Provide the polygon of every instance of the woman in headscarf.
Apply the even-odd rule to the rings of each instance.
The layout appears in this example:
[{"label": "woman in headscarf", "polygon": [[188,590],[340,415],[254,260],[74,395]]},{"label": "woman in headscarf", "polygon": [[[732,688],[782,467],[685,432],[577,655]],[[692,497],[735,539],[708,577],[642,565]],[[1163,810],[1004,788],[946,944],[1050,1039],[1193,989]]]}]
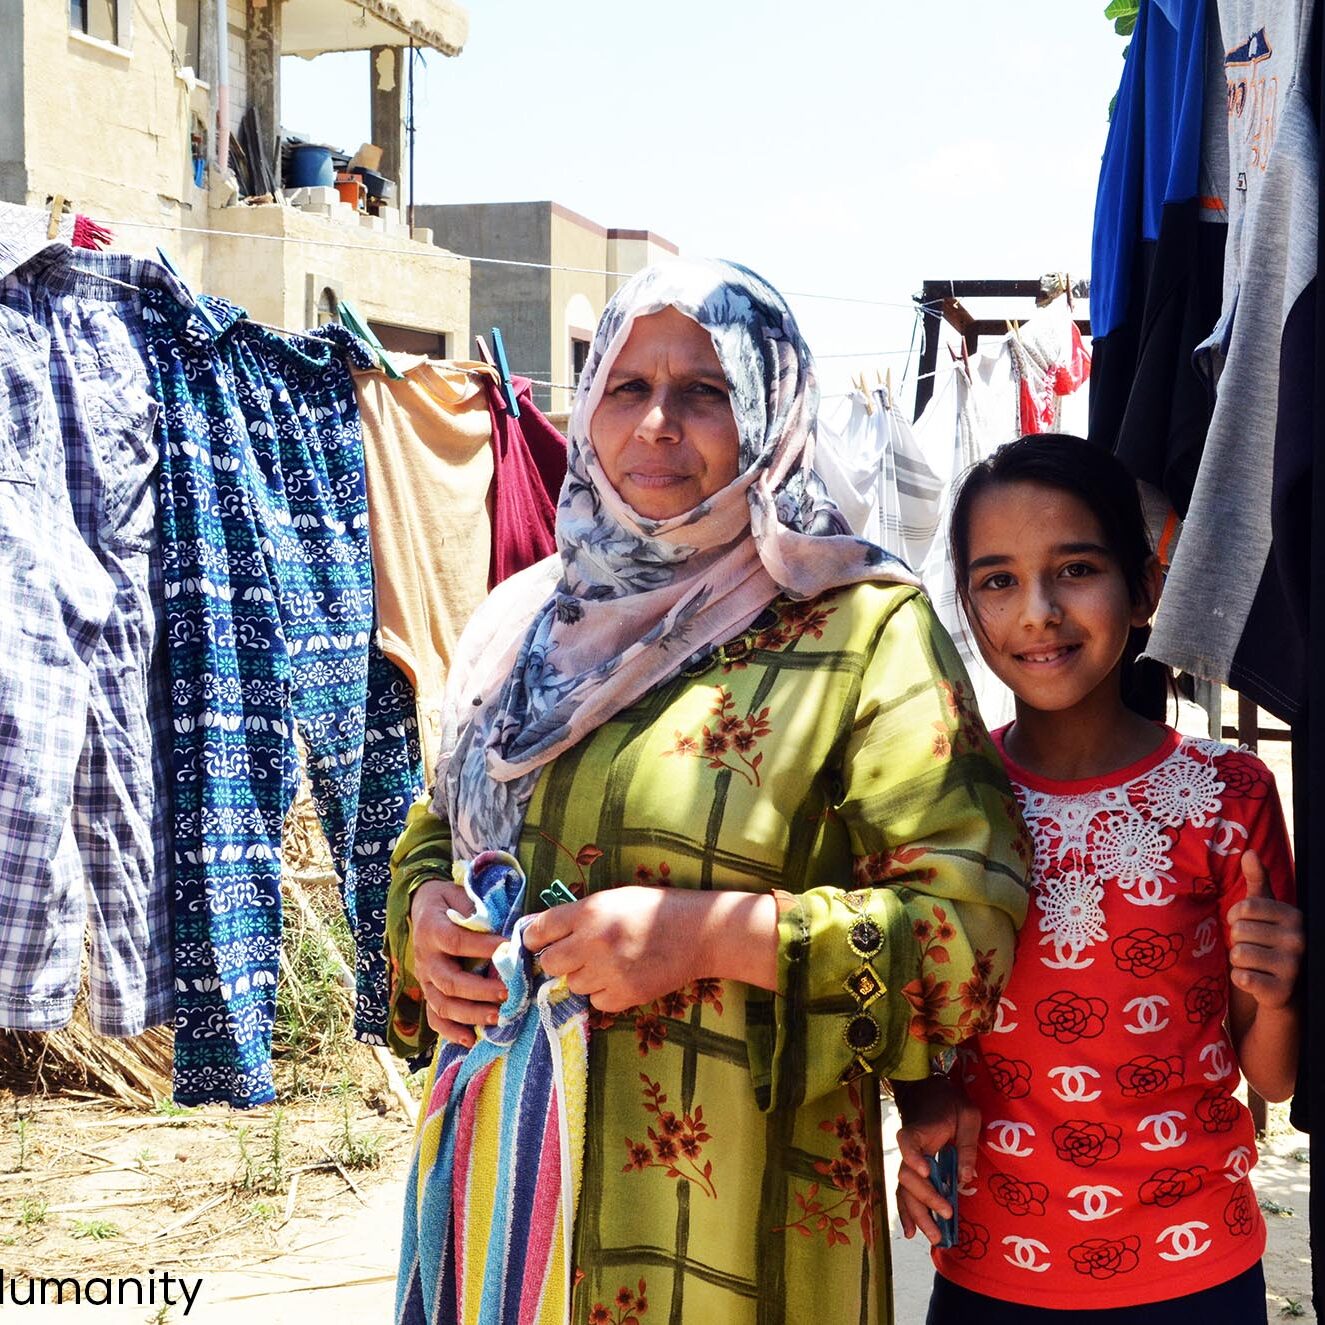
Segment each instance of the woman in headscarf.
[{"label": "woman in headscarf", "polygon": [[[569,468],[557,515],[558,555],[497,587],[466,630],[450,680],[450,730],[431,803],[417,804],[394,856],[387,939],[394,972],[392,1043],[415,1056],[439,1033],[406,1213],[398,1315],[407,1321],[872,1322],[891,1319],[880,1149],[880,1083],[946,1068],[957,1042],[992,1024],[1026,902],[1027,846],[1007,781],[978,717],[961,663],[907,566],[851,533],[810,472],[818,396],[811,356],[782,297],[754,273],[728,262],[680,260],[643,271],[621,287],[602,317],[570,417]],[[577,1069],[586,1089],[579,1196],[559,1303],[520,1281],[530,1231],[475,1239],[475,1221],[522,1216],[580,1167],[578,1119],[538,1152],[483,1173],[484,1126],[514,1134],[539,1110],[514,1089],[517,1063],[506,1063],[508,1120],[489,1123],[457,1098],[478,1059],[509,1028],[521,971],[588,1009],[588,1064],[555,1067],[573,1110]],[[478,876],[501,876],[523,919],[492,970],[483,965],[512,926],[482,900]],[[557,878],[579,899],[544,910],[539,894]],[[507,1192],[518,1177],[527,1184],[512,1213]],[[487,1287],[468,1289],[486,1255]]]}]

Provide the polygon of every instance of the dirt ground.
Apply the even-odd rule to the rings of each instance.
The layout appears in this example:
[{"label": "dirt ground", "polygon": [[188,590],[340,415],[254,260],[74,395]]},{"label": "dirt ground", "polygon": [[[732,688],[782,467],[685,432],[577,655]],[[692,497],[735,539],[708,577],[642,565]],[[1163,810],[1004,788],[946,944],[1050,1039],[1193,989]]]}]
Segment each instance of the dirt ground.
[{"label": "dirt ground", "polygon": [[[108,1325],[160,1325],[187,1320],[193,1325],[226,1325],[254,1318],[268,1325],[299,1325],[312,1318],[361,1321],[390,1320],[411,1129],[397,1103],[383,1090],[348,1096],[335,1092],[283,1107],[277,1145],[275,1108],[242,1115],[218,1107],[174,1117],[137,1114],[89,1101],[50,1101],[32,1108],[20,1140],[12,1097],[0,1101],[6,1123],[0,1143],[0,1269],[11,1278],[70,1276],[87,1284],[95,1278],[129,1281],[127,1305],[33,1305],[14,1321],[104,1322]],[[1306,1211],[1308,1186],[1307,1139],[1287,1126],[1286,1108],[1274,1107],[1254,1178],[1270,1230],[1266,1261],[1270,1317],[1313,1321]],[[925,1247],[902,1239],[894,1220],[892,1241],[898,1325],[921,1325],[932,1273]],[[361,1149],[377,1144],[377,1166],[336,1170],[331,1157],[346,1155],[346,1130]],[[889,1168],[895,1173],[894,1117],[887,1124]],[[367,1080],[377,1068],[370,1057],[362,1065]]]},{"label": "dirt ground", "polygon": [[[0,1267],[8,1282],[52,1276],[112,1280],[112,1289],[89,1289],[93,1297],[112,1296],[109,1305],[49,1307],[61,1320],[136,1321],[238,1321],[255,1298],[283,1299],[303,1280],[317,1292],[318,1307],[330,1306],[340,1290],[375,1287],[384,1319],[389,1312],[403,1175],[408,1165],[412,1127],[369,1052],[362,1051],[343,1064],[341,1076],[291,1102],[241,1114],[220,1106],[178,1112],[167,1104],[150,1113],[129,1111],[92,1100],[0,1098]],[[41,1320],[43,1309],[35,1304],[22,1319]],[[307,1304],[288,1318],[307,1320]],[[116,1309],[122,1291],[131,1307]],[[264,1306],[260,1319],[279,1319]]]}]

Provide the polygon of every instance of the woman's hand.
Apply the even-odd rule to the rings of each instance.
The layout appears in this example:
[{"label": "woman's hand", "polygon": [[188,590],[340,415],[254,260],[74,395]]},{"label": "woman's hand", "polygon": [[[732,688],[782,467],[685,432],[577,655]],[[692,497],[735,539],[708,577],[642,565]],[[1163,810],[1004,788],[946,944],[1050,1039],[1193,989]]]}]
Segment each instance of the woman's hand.
[{"label": "woman's hand", "polygon": [[524,931],[525,945],[539,954],[540,965],[549,976],[565,976],[572,992],[589,996],[594,1007],[603,1012],[619,1012],[655,1000],[701,977],[736,979],[768,988],[776,988],[777,910],[772,895],[624,886],[597,892],[580,901],[551,908],[535,917]]},{"label": "woman's hand", "polygon": [[1230,943],[1229,954],[1232,984],[1252,997],[1258,1006],[1270,1010],[1282,1009],[1292,1001],[1305,948],[1303,914],[1294,906],[1276,899],[1271,892],[1265,870],[1254,851],[1248,850],[1241,856],[1241,867],[1246,883],[1246,897],[1229,908],[1228,914]]},{"label": "woman's hand", "polygon": [[462,966],[465,960],[489,958],[502,941],[501,936],[470,931],[454,923],[447,915],[448,907],[463,915],[472,913],[472,904],[462,887],[439,878],[422,883],[413,897],[410,914],[415,974],[419,980],[427,1006],[428,1021],[441,1037],[471,1048],[476,1041],[475,1026],[496,1024],[498,1008],[508,994],[504,983],[494,975],[477,975]]},{"label": "woman's hand", "polygon": [[918,1228],[934,1246],[942,1239],[932,1212],[949,1219],[952,1212],[949,1202],[940,1195],[930,1181],[928,1158],[950,1143],[956,1144],[958,1188],[968,1185],[975,1175],[976,1151],[981,1122],[980,1112],[957,1085],[941,1075],[921,1081],[893,1083],[895,1098],[904,1123],[897,1136],[901,1160],[896,1198],[905,1238],[913,1237]]}]

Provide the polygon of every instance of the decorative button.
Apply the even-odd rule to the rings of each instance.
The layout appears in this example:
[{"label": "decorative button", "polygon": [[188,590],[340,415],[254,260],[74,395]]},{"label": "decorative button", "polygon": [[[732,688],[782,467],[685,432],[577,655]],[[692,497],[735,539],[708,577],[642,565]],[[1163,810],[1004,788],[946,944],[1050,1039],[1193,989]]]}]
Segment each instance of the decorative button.
[{"label": "decorative button", "polygon": [[873,1017],[865,1013],[859,1013],[848,1021],[844,1030],[844,1038],[849,1047],[859,1053],[867,1052],[878,1044],[881,1033],[878,1025]]},{"label": "decorative button", "polygon": [[862,1009],[868,1006],[886,992],[886,988],[872,967],[866,962],[852,972],[844,982],[845,989],[858,1001]]},{"label": "decorative button", "polygon": [[872,958],[882,949],[884,936],[881,928],[873,919],[861,918],[853,923],[848,932],[848,943],[852,950],[858,955],[864,958]]},{"label": "decorative button", "polygon": [[725,644],[718,650],[724,664],[729,665],[739,662],[748,656],[752,650],[749,638],[742,636]]}]

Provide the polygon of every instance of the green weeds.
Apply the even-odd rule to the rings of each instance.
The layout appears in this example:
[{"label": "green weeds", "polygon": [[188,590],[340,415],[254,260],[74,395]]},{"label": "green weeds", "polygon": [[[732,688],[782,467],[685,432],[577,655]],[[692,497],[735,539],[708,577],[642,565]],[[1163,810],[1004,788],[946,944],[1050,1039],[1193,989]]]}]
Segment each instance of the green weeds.
[{"label": "green weeds", "polygon": [[71,1235],[76,1238],[102,1241],[115,1238],[120,1235],[120,1230],[113,1222],[103,1219],[73,1220]]}]

